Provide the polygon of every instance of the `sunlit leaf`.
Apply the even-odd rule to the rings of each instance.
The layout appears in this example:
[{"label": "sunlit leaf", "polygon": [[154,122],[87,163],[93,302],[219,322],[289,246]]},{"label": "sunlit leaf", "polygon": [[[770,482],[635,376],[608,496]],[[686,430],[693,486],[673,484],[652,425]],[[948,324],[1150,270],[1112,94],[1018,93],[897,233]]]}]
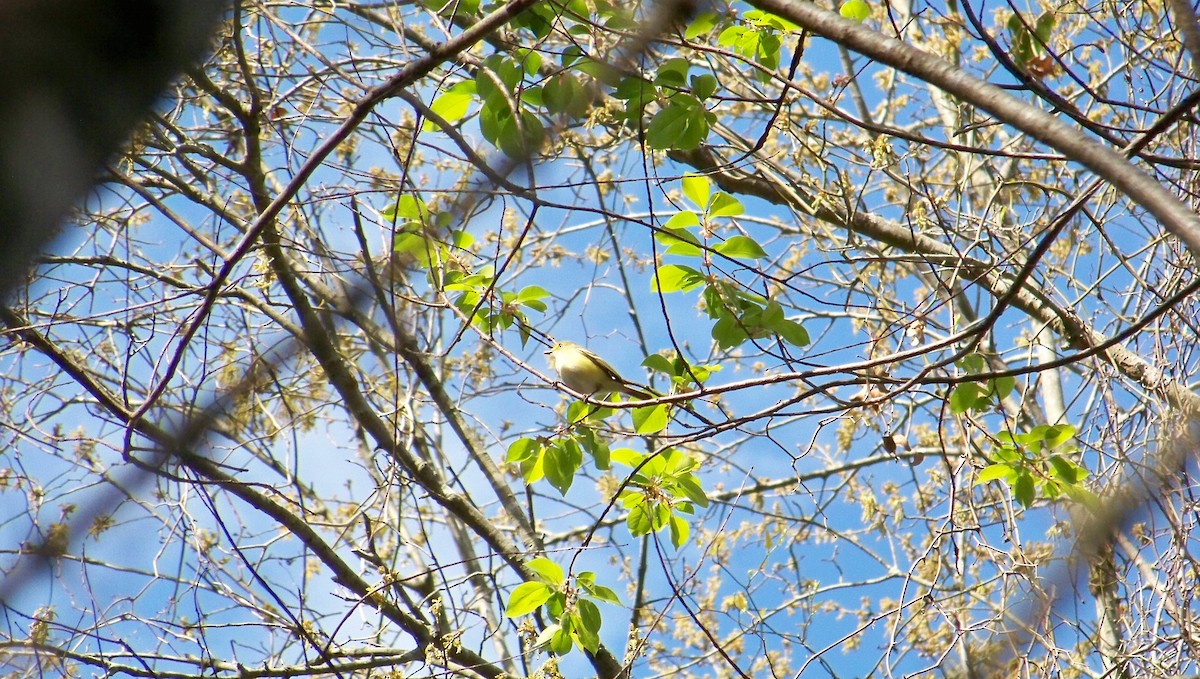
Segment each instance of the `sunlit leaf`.
[{"label": "sunlit leaf", "polygon": [[510,596],[509,602],[505,612],[505,617],[515,618],[532,612],[548,600],[555,590],[547,584],[540,582],[526,582],[517,586]]},{"label": "sunlit leaf", "polygon": [[766,257],[765,251],[752,239],[746,236],[734,236],[725,241],[714,246],[714,250],[726,256],[733,258],[758,259]]},{"label": "sunlit leaf", "polygon": [[666,428],[670,421],[668,404],[657,404],[657,405],[642,407],[633,409],[632,417],[636,433],[645,435],[657,433]]},{"label": "sunlit leaf", "polygon": [[556,588],[565,582],[565,574],[561,566],[554,562],[544,557],[537,557],[526,562],[526,566],[541,576],[546,582]]},{"label": "sunlit leaf", "polygon": [[870,17],[871,11],[871,6],[864,0],[847,0],[847,2],[843,3],[839,11],[840,15],[845,18],[858,22],[861,22]]},{"label": "sunlit leaf", "polygon": [[[466,114],[470,105],[476,98],[476,85],[474,81],[462,81],[447,89],[432,102],[430,109],[448,122],[453,123],[462,119]],[[422,128],[426,131],[440,131],[440,126],[428,119]]]}]

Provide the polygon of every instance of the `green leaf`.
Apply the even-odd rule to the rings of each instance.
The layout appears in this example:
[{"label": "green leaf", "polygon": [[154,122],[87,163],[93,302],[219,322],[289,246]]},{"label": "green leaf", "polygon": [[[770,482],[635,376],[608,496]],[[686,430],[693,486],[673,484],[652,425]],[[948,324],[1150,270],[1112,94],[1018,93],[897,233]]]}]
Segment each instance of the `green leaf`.
[{"label": "green leaf", "polygon": [[1011,56],[1016,64],[1021,67],[1025,67],[1029,61],[1033,59],[1034,55],[1031,37],[1020,17],[1015,14],[1008,19],[1007,24],[1011,37],[1012,46],[1011,51]]},{"label": "green leaf", "polygon": [[534,285],[524,287],[520,290],[516,298],[519,301],[527,304],[532,301],[543,299],[550,296],[549,292],[540,286]]},{"label": "green leaf", "polygon": [[675,363],[661,354],[654,353],[648,356],[642,361],[641,365],[651,371],[669,375],[675,375]]},{"label": "green leaf", "polygon": [[1025,471],[1018,473],[1013,484],[1013,493],[1014,497],[1023,507],[1027,508],[1031,506],[1035,498],[1035,486],[1033,478]]},{"label": "green leaf", "polygon": [[1043,49],[1040,45],[1048,45],[1051,38],[1053,30],[1056,24],[1056,17],[1052,11],[1044,11],[1038,18],[1035,23],[1034,32],[1040,41],[1039,49]]},{"label": "green leaf", "polygon": [[681,180],[681,185],[684,195],[695,205],[702,208],[706,207],[709,201],[711,190],[711,180],[704,176],[692,173],[686,173]]},{"label": "green leaf", "polygon": [[549,599],[544,603],[545,611],[551,620],[560,621],[564,616],[566,605],[566,601],[565,594],[561,591],[555,591]]},{"label": "green leaf", "polygon": [[799,25],[785,18],[773,13],[763,10],[756,9],[745,12],[744,19],[759,26],[767,26],[786,31],[793,32],[801,30]]},{"label": "green leaf", "polygon": [[702,252],[699,240],[696,236],[679,225],[687,223],[691,219],[698,223],[698,217],[694,212],[684,211],[671,218],[664,227],[655,233],[655,239],[668,247],[665,254],[671,254],[683,256],[699,256]]},{"label": "green leaf", "polygon": [[539,440],[528,438],[521,438],[511,444],[507,451],[506,462],[511,463],[519,463],[534,456],[540,450],[541,446]]},{"label": "green leaf", "polygon": [[709,501],[705,493],[693,475],[689,474],[688,476],[678,479],[676,483],[677,487],[684,495],[688,499],[692,502],[701,507],[708,507]]},{"label": "green leaf", "polygon": [[605,440],[599,437],[594,429],[589,428],[581,432],[576,437],[582,449],[586,451],[592,457],[597,469],[602,470],[606,470],[610,468],[610,456],[609,447]]},{"label": "green leaf", "polygon": [[632,508],[626,520],[628,529],[633,537],[638,537],[649,533],[652,529],[652,523],[648,503],[644,502]]},{"label": "green leaf", "polygon": [[652,525],[652,529],[656,532],[667,526],[670,520],[673,515],[669,507],[664,503],[655,503],[652,508],[651,517]]},{"label": "green leaf", "polygon": [[397,234],[393,240],[393,252],[412,256],[414,263],[424,269],[430,269],[447,258],[447,252],[445,246],[433,239],[426,237],[423,233],[407,232]]},{"label": "green leaf", "polygon": [[991,380],[989,385],[991,393],[996,397],[997,401],[1003,400],[1009,396],[1015,388],[1016,382],[1015,378],[1011,376],[1005,376]]},{"label": "green leaf", "polygon": [[640,435],[647,435],[659,432],[666,428],[670,420],[669,413],[670,407],[666,404],[657,404],[657,405],[633,408],[632,417],[636,433]]},{"label": "green leaf", "polygon": [[1044,444],[1049,448],[1055,448],[1069,441],[1074,437],[1076,430],[1074,426],[1069,424],[1062,424],[1052,426],[1047,428]]},{"label": "green leaf", "polygon": [[704,12],[695,17],[687,26],[685,30],[685,40],[690,41],[711,31],[717,24],[718,18],[716,14],[709,12]]},{"label": "green leaf", "polygon": [[687,454],[675,448],[670,448],[661,452],[657,459],[661,462],[661,467],[656,471],[673,477],[685,474],[696,468],[698,464],[694,458]]},{"label": "green leaf", "polygon": [[534,648],[551,648],[553,640],[561,631],[561,625],[554,623],[546,627],[539,635],[534,643]]},{"label": "green leaf", "polygon": [[601,407],[581,401],[573,401],[568,408],[567,415],[567,421],[574,423],[585,421],[596,422],[600,422],[613,416],[615,410],[611,408]]},{"label": "green leaf", "polygon": [[550,446],[545,452],[543,464],[547,481],[565,497],[573,483],[574,477],[579,465],[571,451],[567,441],[554,446]]},{"label": "green leaf", "polygon": [[622,448],[611,451],[611,460],[619,464],[632,468],[637,468],[645,459],[644,455],[628,448]]},{"label": "green leaf", "polygon": [[521,157],[532,153],[542,146],[546,134],[543,122],[539,117],[528,111],[514,111],[508,99],[498,96],[487,100],[479,113],[480,130],[486,140],[511,157]]},{"label": "green leaf", "polygon": [[980,386],[974,382],[964,382],[955,386],[950,395],[949,404],[951,411],[956,414],[961,414],[973,409],[978,400]]},{"label": "green leaf", "polygon": [[547,3],[534,3],[530,9],[515,16],[512,20],[513,27],[529,29],[537,39],[546,38],[552,29],[556,18],[555,10]]},{"label": "green leaf", "polygon": [[520,462],[521,475],[523,480],[527,485],[531,485],[541,480],[545,475],[545,469],[544,465],[545,455],[545,447],[539,447],[534,455],[526,458]]},{"label": "green leaf", "polygon": [[542,577],[543,581],[556,588],[562,585],[565,581],[565,574],[561,566],[545,557],[538,557],[526,562],[525,565]]},{"label": "green leaf", "polygon": [[555,114],[564,114],[573,119],[582,118],[587,112],[590,105],[586,89],[572,73],[562,72],[547,79],[543,87],[543,100],[548,111]]},{"label": "green leaf", "polygon": [[599,634],[602,624],[602,617],[598,608],[594,603],[586,599],[577,600],[578,615],[576,622],[576,632],[581,645],[589,651],[595,654],[600,644]]},{"label": "green leaf", "polygon": [[709,217],[714,217],[736,216],[744,213],[744,207],[740,200],[733,196],[722,191],[717,191],[712,195],[706,211]]},{"label": "green leaf", "polygon": [[[460,230],[451,232],[451,244],[456,248],[460,250],[468,250],[475,241],[474,236],[468,232]],[[450,217],[449,213],[441,213],[436,216],[440,219],[436,220],[441,222],[441,217]]]},{"label": "green leaf", "polygon": [[972,353],[965,356],[956,363],[962,370],[969,374],[977,374],[982,372],[986,366],[985,361],[983,356],[976,353]]},{"label": "green leaf", "polygon": [[1048,459],[1054,473],[1061,481],[1067,484],[1073,485],[1077,484],[1088,475],[1088,471],[1063,457],[1058,455],[1053,455]]},{"label": "green leaf", "polygon": [[587,588],[589,595],[599,601],[620,605],[620,600],[613,590],[607,587],[600,585],[592,585]]},{"label": "green leaf", "polygon": [[692,93],[696,98],[702,101],[706,100],[714,94],[719,83],[715,76],[706,73],[690,77]]},{"label": "green leaf", "polygon": [[573,645],[571,630],[568,620],[564,620],[563,624],[559,626],[557,630],[551,638],[549,645],[550,650],[558,655],[564,655],[570,652]]},{"label": "green leaf", "polygon": [[657,74],[655,80],[655,85],[665,86],[675,88],[683,88],[687,83],[687,75],[690,65],[687,59],[680,58],[671,58],[659,64]]},{"label": "green leaf", "polygon": [[697,148],[709,134],[709,114],[705,111],[701,102],[692,95],[680,93],[672,97],[666,106],[655,115],[646,129],[647,144],[652,148],[658,150],[689,150]]},{"label": "green leaf", "polygon": [[759,62],[769,70],[773,70],[778,67],[779,61],[781,41],[772,29],[780,25],[774,21],[776,19],[781,23],[786,20],[757,10],[752,10],[744,15],[748,18],[757,12],[763,20],[758,22],[762,28],[745,26],[732,26],[724,30],[718,38],[719,44],[732,49],[739,54]]},{"label": "green leaf", "polygon": [[719,35],[717,41],[720,46],[729,48],[739,44],[745,34],[752,31],[749,27],[738,25],[731,25],[723,30]]},{"label": "green leaf", "polygon": [[699,225],[700,221],[699,216],[695,211],[685,210],[677,213],[670,218],[664,225],[664,229],[674,233],[680,231],[687,233],[689,242],[696,244],[700,242],[695,236],[685,230],[686,228]]},{"label": "green leaf", "polygon": [[746,236],[739,235],[732,237],[725,241],[714,246],[713,250],[728,257],[735,258],[758,259],[764,258],[767,256],[764,250],[752,239]]},{"label": "green leaf", "polygon": [[470,17],[478,15],[480,4],[480,0],[461,0],[453,3],[441,3],[443,2],[431,3],[429,6],[437,9],[438,14],[448,19]]},{"label": "green leaf", "polygon": [[743,326],[731,315],[725,312],[713,326],[710,334],[721,350],[729,349],[740,345],[750,338]]},{"label": "green leaf", "polygon": [[784,341],[794,346],[801,347],[808,346],[810,342],[810,338],[806,330],[800,323],[785,319],[778,323],[770,325],[771,329],[778,333]]},{"label": "green leaf", "polygon": [[477,94],[484,101],[498,100],[503,101],[514,94],[523,77],[523,69],[507,56],[499,54],[493,54],[485,59],[482,65],[476,72],[475,81]]},{"label": "green leaf", "polygon": [[844,18],[861,23],[871,15],[871,8],[869,4],[863,0],[849,0],[840,7],[839,14]]},{"label": "green leaf", "polygon": [[526,582],[517,586],[512,593],[504,615],[509,618],[515,618],[532,612],[548,600],[555,590],[547,584],[540,582]]},{"label": "green leaf", "polygon": [[679,549],[686,544],[690,535],[690,526],[686,521],[677,515],[672,515],[670,519],[670,533],[673,546],[677,549]]},{"label": "green leaf", "polygon": [[528,111],[521,111],[520,116],[520,125],[518,126],[513,118],[512,130],[505,130],[500,138],[499,148],[508,156],[516,158],[530,155],[542,146],[546,136],[545,128],[541,118]]},{"label": "green leaf", "polygon": [[[476,83],[472,81],[463,81],[457,83],[449,88],[434,100],[430,106],[432,111],[451,123],[461,120],[466,114],[472,101],[476,99]],[[440,126],[427,119],[422,127],[423,131],[440,131]]]},{"label": "green leaf", "polygon": [[705,280],[703,275],[695,269],[687,266],[671,264],[666,264],[658,267],[651,282],[651,290],[665,293],[681,291],[685,292],[693,289],[703,284]]},{"label": "green leaf", "polygon": [[998,480],[1002,479],[1007,480],[1016,473],[1013,467],[1008,464],[1001,463],[997,463],[984,468],[978,474],[974,485],[980,485],[994,480]]},{"label": "green leaf", "polygon": [[1027,432],[1013,436],[1014,442],[1020,446],[1032,446],[1045,440],[1048,425],[1040,425]]},{"label": "green leaf", "polygon": [[387,221],[402,222],[412,232],[420,231],[422,226],[430,224],[430,212],[425,202],[417,196],[406,193],[398,197],[394,204],[380,211],[380,216]]},{"label": "green leaf", "polygon": [[[515,59],[523,68],[526,74],[531,75],[538,73],[540,71],[543,61],[541,53],[533,49],[521,47],[513,50],[513,55]],[[555,20],[552,13],[551,21]]]},{"label": "green leaf", "polygon": [[658,88],[651,83],[639,77],[630,76],[621,80],[614,89],[613,96],[619,99],[627,101],[626,110],[626,116],[628,120],[633,121],[640,119],[646,106],[658,98]]},{"label": "green leaf", "polygon": [[[993,450],[993,456],[997,459],[1007,463],[1022,464],[1024,459],[1019,449],[1013,445],[1001,445],[1000,447]],[[1001,441],[1012,438],[1011,435],[1006,436],[1007,432],[1002,432],[996,436]]]}]

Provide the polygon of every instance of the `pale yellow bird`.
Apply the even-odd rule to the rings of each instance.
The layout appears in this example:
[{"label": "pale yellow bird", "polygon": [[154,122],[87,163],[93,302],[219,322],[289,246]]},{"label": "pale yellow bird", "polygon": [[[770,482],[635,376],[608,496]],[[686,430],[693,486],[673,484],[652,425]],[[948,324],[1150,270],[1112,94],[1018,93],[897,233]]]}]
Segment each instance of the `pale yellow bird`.
[{"label": "pale yellow bird", "polygon": [[594,353],[574,343],[564,341],[556,343],[545,353],[549,356],[551,367],[557,372],[562,383],[573,391],[591,397],[600,397],[616,392],[641,400],[655,398],[652,393],[621,376],[612,366]]}]

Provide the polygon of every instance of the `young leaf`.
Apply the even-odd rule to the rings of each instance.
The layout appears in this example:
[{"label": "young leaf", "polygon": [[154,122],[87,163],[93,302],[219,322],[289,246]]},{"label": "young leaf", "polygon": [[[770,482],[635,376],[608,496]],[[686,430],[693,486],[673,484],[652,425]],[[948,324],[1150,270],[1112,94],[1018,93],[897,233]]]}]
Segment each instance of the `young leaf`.
[{"label": "young leaf", "polygon": [[701,507],[707,507],[709,503],[707,496],[692,474],[688,475],[677,480],[678,489],[682,492],[684,496],[692,502]]},{"label": "young leaf", "polygon": [[729,349],[739,345],[750,338],[742,324],[731,315],[725,312],[714,325],[710,334],[721,349]]},{"label": "young leaf", "polygon": [[675,149],[680,150],[690,150],[698,147],[709,134],[709,114],[705,111],[701,102],[692,95],[681,93],[672,97],[667,105],[654,116],[646,130],[646,142],[651,148],[659,150]]},{"label": "young leaf", "polygon": [[515,618],[532,612],[548,600],[555,591],[551,586],[541,582],[526,582],[519,585],[514,589],[505,612],[505,617]]},{"label": "young leaf", "polygon": [[990,481],[1002,479],[1008,480],[1016,473],[1012,466],[1002,463],[997,463],[984,468],[978,474],[974,485],[980,485]]},{"label": "young leaf", "polygon": [[690,533],[690,526],[686,521],[677,515],[672,515],[670,519],[670,533],[673,546],[678,550],[687,543]]},{"label": "young leaf", "polygon": [[718,191],[712,195],[710,203],[707,206],[707,213],[709,217],[717,217],[736,216],[744,213],[744,207],[740,200],[733,196],[722,191]]},{"label": "young leaf", "polygon": [[506,462],[511,463],[519,463],[532,457],[540,449],[541,445],[536,439],[526,438],[521,438],[511,444],[507,451]]},{"label": "young leaf", "polygon": [[734,236],[723,242],[716,245],[713,249],[720,254],[733,258],[759,259],[767,256],[764,250],[752,239],[746,236],[739,235]]},{"label": "young leaf", "polygon": [[629,514],[626,520],[628,529],[633,537],[637,537],[647,534],[652,530],[651,517],[649,510],[649,503],[642,502],[631,509]]},{"label": "young leaf", "polygon": [[1026,472],[1019,472],[1013,484],[1013,493],[1014,497],[1023,507],[1027,508],[1031,506],[1035,497],[1035,485],[1032,477]]},{"label": "young leaf", "polygon": [[848,0],[840,7],[839,14],[843,17],[860,23],[869,17],[871,12],[871,6],[864,0]]},{"label": "young leaf", "polygon": [[978,399],[979,385],[974,382],[964,382],[955,386],[950,395],[949,400],[950,411],[956,414],[961,414],[973,409]]},{"label": "young leaf", "polygon": [[[476,83],[472,81],[462,81],[450,87],[434,100],[430,106],[432,111],[451,123],[461,120],[466,114],[470,104],[476,97]],[[440,126],[427,119],[423,126],[423,131],[440,131]]]},{"label": "young leaf", "polygon": [[636,468],[644,461],[645,456],[631,449],[625,448],[611,450],[611,460],[619,464],[632,468]]},{"label": "young leaf", "polygon": [[613,590],[607,587],[600,585],[591,585],[586,588],[589,595],[599,601],[620,605],[620,600]]},{"label": "young leaf", "polygon": [[574,621],[574,630],[580,646],[593,653],[597,651],[600,641],[599,636],[602,620],[599,610],[593,602],[582,598],[577,603],[578,612]]},{"label": "young leaf", "polygon": [[667,264],[658,267],[650,285],[652,290],[665,293],[691,290],[703,284],[705,279],[701,273],[692,267],[672,264]]},{"label": "young leaf", "polygon": [[558,655],[564,655],[570,652],[573,645],[570,620],[565,618],[562,623],[552,637],[549,643],[549,647],[552,652]]},{"label": "young leaf", "polygon": [[717,15],[711,12],[704,12],[695,17],[687,26],[684,34],[685,40],[690,41],[711,31],[717,25]]},{"label": "young leaf", "polygon": [[545,477],[548,482],[564,496],[573,484],[575,469],[570,463],[569,455],[565,452],[561,446],[550,446],[543,457],[543,462]]},{"label": "young leaf", "polygon": [[669,407],[666,403],[657,405],[633,408],[632,417],[636,433],[640,435],[647,435],[656,433],[665,429],[670,420],[669,413]]},{"label": "young leaf", "polygon": [[688,60],[683,58],[674,58],[665,60],[658,65],[658,69],[655,81],[655,85],[665,86],[673,88],[682,88],[687,82],[687,73],[690,67]]},{"label": "young leaf", "polygon": [[[668,247],[666,254],[685,256],[699,256],[702,252],[699,241],[696,236],[683,228],[671,226],[671,222],[676,221],[674,217],[660,231],[655,234],[655,239]],[[675,216],[690,215],[694,218],[695,214],[691,212],[681,212]]]},{"label": "young leaf", "polygon": [[715,76],[706,73],[690,77],[693,96],[702,101],[706,100],[713,95],[719,84]]},{"label": "young leaf", "polygon": [[1076,431],[1074,426],[1069,424],[1061,424],[1048,427],[1044,441],[1045,445],[1049,448],[1055,448],[1067,442],[1074,437]]},{"label": "young leaf", "polygon": [[541,576],[546,583],[557,587],[562,585],[565,581],[565,574],[561,566],[545,557],[538,557],[526,562],[526,566]]},{"label": "young leaf", "polygon": [[691,173],[687,173],[682,178],[681,183],[684,194],[692,203],[699,207],[703,208],[707,207],[711,190],[711,182],[707,177]]}]

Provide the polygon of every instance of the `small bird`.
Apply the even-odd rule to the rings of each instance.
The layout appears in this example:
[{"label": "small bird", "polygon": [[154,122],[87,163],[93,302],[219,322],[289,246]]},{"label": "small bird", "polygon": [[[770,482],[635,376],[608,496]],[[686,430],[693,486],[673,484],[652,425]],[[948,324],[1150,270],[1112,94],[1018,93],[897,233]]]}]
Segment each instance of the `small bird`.
[{"label": "small bird", "polygon": [[546,353],[549,357],[551,366],[558,374],[562,383],[573,391],[591,397],[601,397],[617,391],[637,399],[649,399],[655,397],[648,390],[624,378],[609,364],[594,353],[574,343],[564,341],[555,343]]}]

